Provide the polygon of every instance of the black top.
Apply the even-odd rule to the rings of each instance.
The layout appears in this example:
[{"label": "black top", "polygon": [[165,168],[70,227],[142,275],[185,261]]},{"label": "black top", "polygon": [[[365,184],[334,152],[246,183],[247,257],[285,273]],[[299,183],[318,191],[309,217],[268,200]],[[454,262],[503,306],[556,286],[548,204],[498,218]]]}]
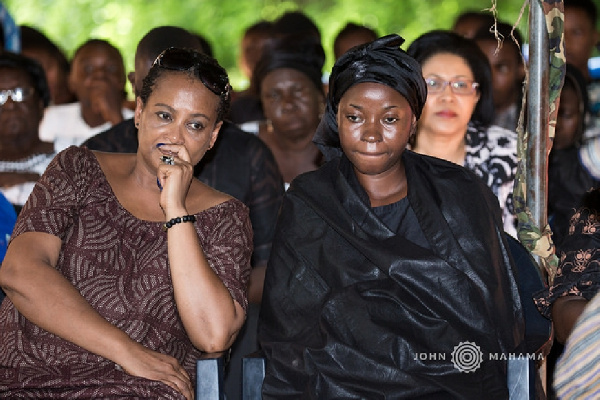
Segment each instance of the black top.
[{"label": "black top", "polygon": [[[249,207],[254,236],[254,250],[252,258],[252,266],[264,263],[268,260],[273,238],[275,223],[284,191],[283,180],[271,151],[259,138],[241,130],[231,122],[224,121],[214,148],[209,150],[195,168],[197,178],[215,189],[231,195],[241,201]],[[128,119],[88,139],[82,144],[90,149],[111,152],[136,153],[138,148],[137,133],[133,119]]]},{"label": "black top", "polygon": [[[371,207],[372,211],[387,228],[399,235],[403,236],[414,243],[424,248],[429,248],[428,243],[420,227],[415,213],[408,200],[408,196],[396,202],[385,206]],[[359,182],[351,164],[345,160],[340,163],[340,172],[342,173],[352,189],[366,206],[370,208],[370,201],[366,192]]]}]

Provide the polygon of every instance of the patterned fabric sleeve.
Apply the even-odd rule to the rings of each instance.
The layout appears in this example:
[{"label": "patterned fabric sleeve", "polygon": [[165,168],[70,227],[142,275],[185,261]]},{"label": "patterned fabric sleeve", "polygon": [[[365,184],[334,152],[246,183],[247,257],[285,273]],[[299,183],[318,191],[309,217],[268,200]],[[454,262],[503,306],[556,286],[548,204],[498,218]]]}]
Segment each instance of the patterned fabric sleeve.
[{"label": "patterned fabric sleeve", "polygon": [[246,310],[248,304],[247,289],[250,273],[250,260],[252,252],[252,229],[248,213],[248,208],[242,203],[236,200],[231,200],[215,208],[215,213],[204,213],[197,215],[200,219],[199,223],[211,228],[205,236],[206,229],[201,229],[200,236],[202,245],[210,265],[223,282],[235,300]]},{"label": "patterned fabric sleeve", "polygon": [[570,221],[569,231],[563,242],[559,256],[559,266],[552,285],[534,296],[534,300],[538,308],[543,315],[550,319],[552,304],[559,298],[565,296],[580,296],[590,301],[600,288],[600,224],[598,211],[588,207],[582,207],[575,212]]},{"label": "patterned fabric sleeve", "polygon": [[12,236],[13,239],[23,233],[30,231],[42,232],[57,236],[64,241],[67,228],[73,224],[77,213],[78,204],[93,174],[88,170],[91,166],[88,156],[94,156],[87,152],[83,152],[74,146],[58,154],[50,163],[47,169],[35,186],[28,200],[21,211]]}]

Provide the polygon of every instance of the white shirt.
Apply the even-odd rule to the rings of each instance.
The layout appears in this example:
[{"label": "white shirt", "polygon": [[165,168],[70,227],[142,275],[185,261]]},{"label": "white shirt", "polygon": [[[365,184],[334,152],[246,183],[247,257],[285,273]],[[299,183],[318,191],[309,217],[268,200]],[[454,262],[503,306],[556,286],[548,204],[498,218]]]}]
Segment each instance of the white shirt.
[{"label": "white shirt", "polygon": [[[53,142],[55,146],[55,150],[58,152],[72,145],[79,145],[92,136],[108,129],[113,125],[109,122],[95,127],[90,127],[82,118],[80,102],[49,106],[46,108],[45,113],[40,125],[39,133],[41,141]],[[123,119],[128,119],[133,117],[134,113],[131,109],[123,108],[122,111]]]}]

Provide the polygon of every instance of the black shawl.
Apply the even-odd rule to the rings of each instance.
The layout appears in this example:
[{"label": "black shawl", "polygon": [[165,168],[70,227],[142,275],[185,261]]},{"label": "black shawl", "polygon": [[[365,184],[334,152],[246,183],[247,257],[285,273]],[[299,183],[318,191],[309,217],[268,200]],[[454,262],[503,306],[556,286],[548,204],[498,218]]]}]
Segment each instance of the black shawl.
[{"label": "black shawl", "polygon": [[[431,249],[425,249],[394,233],[381,223],[350,185],[340,170],[340,164],[348,159],[335,158],[316,171],[302,175],[293,182],[285,197],[266,274],[259,329],[259,339],[267,359],[267,370],[262,393],[266,399],[303,398],[432,399],[436,398],[495,399],[508,398],[506,355],[523,350],[524,324],[513,268],[503,235],[497,200],[481,180],[463,168],[441,160],[405,151],[403,156],[408,182],[408,198]],[[474,369],[463,349],[481,349],[481,363]]]}]

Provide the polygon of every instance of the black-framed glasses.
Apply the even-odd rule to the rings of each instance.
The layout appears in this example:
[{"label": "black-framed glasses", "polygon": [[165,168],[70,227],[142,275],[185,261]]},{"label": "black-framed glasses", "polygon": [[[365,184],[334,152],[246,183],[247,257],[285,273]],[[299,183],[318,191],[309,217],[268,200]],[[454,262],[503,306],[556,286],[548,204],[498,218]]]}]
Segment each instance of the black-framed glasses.
[{"label": "black-framed glasses", "polygon": [[429,93],[435,94],[443,92],[445,90],[446,86],[450,86],[451,91],[455,94],[460,95],[469,95],[474,93],[479,86],[479,83],[473,81],[468,79],[462,78],[455,78],[448,81],[436,76],[435,76],[425,78],[426,85]]},{"label": "black-framed glasses", "polygon": [[0,106],[2,106],[7,102],[9,97],[11,98],[13,102],[22,102],[26,100],[34,93],[34,89],[31,87],[17,87],[17,88],[5,90],[0,90]]},{"label": "black-framed glasses", "polygon": [[224,70],[214,61],[209,57],[203,54],[193,50],[177,48],[172,47],[163,51],[155,60],[153,64],[166,69],[180,71],[186,71],[195,68],[197,71],[197,76],[207,88],[217,95],[228,97],[231,89],[228,78]]}]

